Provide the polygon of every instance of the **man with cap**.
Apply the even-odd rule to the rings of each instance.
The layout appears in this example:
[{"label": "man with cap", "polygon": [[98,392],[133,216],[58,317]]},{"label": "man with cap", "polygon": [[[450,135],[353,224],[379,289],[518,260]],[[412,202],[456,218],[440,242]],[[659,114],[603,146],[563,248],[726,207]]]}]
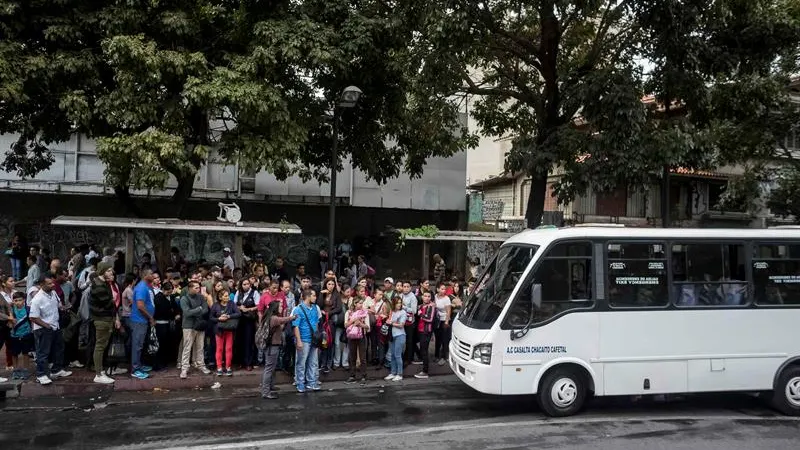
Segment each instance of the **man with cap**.
[{"label": "man with cap", "polygon": [[[394,289],[395,285],[392,277],[386,277],[384,280],[384,297],[387,301],[391,301],[395,293]],[[376,302],[381,299],[375,299]]]},{"label": "man with cap", "polygon": [[227,270],[232,274],[235,268],[235,263],[233,258],[231,255],[231,250],[228,246],[223,249],[223,267]]}]

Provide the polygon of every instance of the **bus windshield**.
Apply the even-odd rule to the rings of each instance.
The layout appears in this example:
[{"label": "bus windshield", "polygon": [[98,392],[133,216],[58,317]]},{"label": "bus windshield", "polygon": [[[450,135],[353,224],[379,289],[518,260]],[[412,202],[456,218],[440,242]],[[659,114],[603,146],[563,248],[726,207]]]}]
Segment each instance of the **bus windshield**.
[{"label": "bus windshield", "polygon": [[489,329],[499,317],[505,305],[539,247],[535,245],[510,245],[503,246],[476,283],[474,290],[458,319],[467,326],[479,329]]}]

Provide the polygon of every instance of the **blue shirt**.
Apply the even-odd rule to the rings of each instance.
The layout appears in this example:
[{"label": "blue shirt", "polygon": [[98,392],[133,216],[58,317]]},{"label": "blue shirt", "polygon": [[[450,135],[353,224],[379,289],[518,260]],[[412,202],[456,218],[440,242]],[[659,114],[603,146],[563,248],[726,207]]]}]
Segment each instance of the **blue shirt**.
[{"label": "blue shirt", "polygon": [[292,323],[292,327],[298,327],[302,343],[310,343],[311,341],[312,332],[317,329],[320,318],[319,309],[316,305],[306,306],[304,302],[293,309],[292,314],[296,316],[296,318]]},{"label": "blue shirt", "polygon": [[143,301],[146,309],[152,318],[155,310],[154,301],[154,294],[152,289],[148,286],[146,282],[142,280],[134,287],[133,294],[133,304],[130,319],[132,323],[148,323],[147,318],[142,315],[137,306],[138,301]]}]

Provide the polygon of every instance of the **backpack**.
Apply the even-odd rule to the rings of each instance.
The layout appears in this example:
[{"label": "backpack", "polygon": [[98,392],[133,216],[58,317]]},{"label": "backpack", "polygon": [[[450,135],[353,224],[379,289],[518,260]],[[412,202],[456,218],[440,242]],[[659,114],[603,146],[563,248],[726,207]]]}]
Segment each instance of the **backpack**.
[{"label": "backpack", "polygon": [[270,327],[271,320],[263,320],[256,331],[255,335],[256,345],[257,348],[262,351],[268,347],[268,342],[271,343],[272,337],[274,333],[275,329]]}]

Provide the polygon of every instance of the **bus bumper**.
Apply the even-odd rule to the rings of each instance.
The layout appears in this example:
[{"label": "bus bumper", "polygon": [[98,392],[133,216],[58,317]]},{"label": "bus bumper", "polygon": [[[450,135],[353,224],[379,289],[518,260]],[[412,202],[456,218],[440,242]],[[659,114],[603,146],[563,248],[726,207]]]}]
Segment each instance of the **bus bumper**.
[{"label": "bus bumper", "polygon": [[492,366],[478,363],[474,361],[468,361],[456,355],[453,344],[451,342],[449,354],[449,364],[453,372],[466,384],[481,393],[498,395],[501,394],[501,386],[499,374],[493,375]]}]

